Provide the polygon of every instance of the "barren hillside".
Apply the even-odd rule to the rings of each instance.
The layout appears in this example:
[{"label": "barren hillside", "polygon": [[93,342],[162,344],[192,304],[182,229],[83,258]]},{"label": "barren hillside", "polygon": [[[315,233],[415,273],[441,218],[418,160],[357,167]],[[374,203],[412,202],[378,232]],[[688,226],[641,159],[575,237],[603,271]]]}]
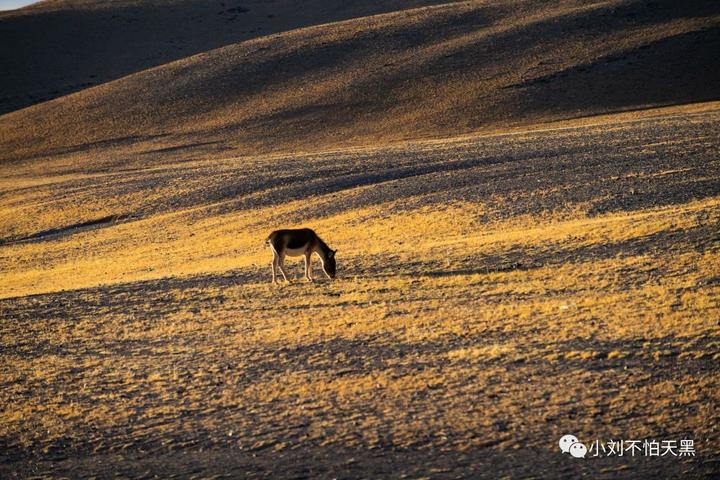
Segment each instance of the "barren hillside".
[{"label": "barren hillside", "polygon": [[720,5],[714,2],[636,1],[587,2],[530,0],[521,2],[460,2],[365,17],[259,37],[192,56],[0,117],[0,154],[4,162],[35,158],[58,159],[81,148],[86,163],[88,153],[112,147],[120,151],[102,155],[103,161],[124,159],[128,148],[138,149],[162,139],[162,148],[174,148],[179,156],[193,155],[196,149],[221,145],[227,153],[250,154],[273,151],[298,151],[426,137],[438,137],[614,111],[715,99],[720,95],[720,70],[715,54],[720,50]]},{"label": "barren hillside", "polygon": [[191,55],[253,38],[302,27],[436,3],[428,0],[367,0],[348,2],[330,2],[322,0],[275,0],[271,1],[203,0],[45,0],[16,11],[0,12],[0,72],[0,114],[39,103]]}]

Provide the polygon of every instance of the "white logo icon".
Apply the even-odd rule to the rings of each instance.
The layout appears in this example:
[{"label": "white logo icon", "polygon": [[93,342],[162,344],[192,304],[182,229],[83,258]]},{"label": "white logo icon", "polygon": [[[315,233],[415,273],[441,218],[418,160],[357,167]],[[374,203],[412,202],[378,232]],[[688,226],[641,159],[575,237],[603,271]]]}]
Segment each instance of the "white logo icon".
[{"label": "white logo icon", "polygon": [[587,452],[587,449],[585,445],[579,442],[572,444],[570,448],[570,453],[573,457],[578,458],[584,458]]},{"label": "white logo icon", "polygon": [[573,457],[578,458],[584,458],[587,452],[587,448],[584,444],[580,442],[576,436],[572,435],[565,435],[561,437],[559,443],[559,447],[563,453],[570,453]]},{"label": "white logo icon", "polygon": [[569,453],[571,445],[579,442],[578,438],[573,435],[565,435],[560,438],[559,444],[560,448],[563,453]]}]

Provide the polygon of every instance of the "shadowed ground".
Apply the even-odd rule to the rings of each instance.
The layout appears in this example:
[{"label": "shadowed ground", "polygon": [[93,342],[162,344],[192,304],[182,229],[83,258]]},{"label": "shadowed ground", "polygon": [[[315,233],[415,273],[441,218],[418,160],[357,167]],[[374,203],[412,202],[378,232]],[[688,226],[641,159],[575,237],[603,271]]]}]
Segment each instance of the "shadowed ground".
[{"label": "shadowed ground", "polygon": [[348,2],[330,2],[323,0],[285,0],[240,2],[229,0],[119,0],[47,0],[19,10],[0,13],[0,68],[3,72],[0,82],[0,114],[37,104],[189,56],[242,41],[293,29],[436,3],[432,1],[367,0]]}]

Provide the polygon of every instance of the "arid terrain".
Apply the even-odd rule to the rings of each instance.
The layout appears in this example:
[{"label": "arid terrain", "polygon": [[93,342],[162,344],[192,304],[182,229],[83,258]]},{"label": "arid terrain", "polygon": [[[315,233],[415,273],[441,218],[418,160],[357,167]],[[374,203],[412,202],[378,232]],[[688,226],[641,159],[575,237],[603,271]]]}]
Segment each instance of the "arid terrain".
[{"label": "arid terrain", "polygon": [[[698,1],[515,2],[285,1],[244,2],[50,0],[0,16],[0,86],[0,351],[0,477],[5,478],[715,478],[720,470],[720,39],[720,4]],[[338,279],[326,280],[315,261],[316,283],[301,281],[301,262],[287,261],[291,284],[270,285],[270,252],[264,241],[271,229],[310,226],[338,252]],[[589,447],[595,440],[694,440],[694,456],[588,455],[583,459],[559,452],[558,439],[572,433]]]}]

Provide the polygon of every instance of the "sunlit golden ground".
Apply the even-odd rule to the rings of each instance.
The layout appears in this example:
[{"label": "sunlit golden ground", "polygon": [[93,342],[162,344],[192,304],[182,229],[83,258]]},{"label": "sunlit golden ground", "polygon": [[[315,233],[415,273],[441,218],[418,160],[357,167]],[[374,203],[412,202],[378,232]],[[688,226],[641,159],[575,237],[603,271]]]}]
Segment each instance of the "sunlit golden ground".
[{"label": "sunlit golden ground", "polygon": [[[704,474],[718,469],[720,322],[720,113],[713,111],[597,126],[295,157],[159,159],[154,163],[130,158],[130,167],[42,176],[22,169],[3,171],[0,219],[6,242],[0,248],[0,354],[0,471],[124,474],[229,474],[264,477],[509,475],[564,476],[583,473],[598,477]],[[272,228],[311,225],[339,253],[338,281],[300,282],[300,264],[290,263],[294,284],[270,286],[269,254],[262,242]],[[584,439],[695,439],[696,458],[572,460],[557,451],[557,439],[567,432]]]}]

